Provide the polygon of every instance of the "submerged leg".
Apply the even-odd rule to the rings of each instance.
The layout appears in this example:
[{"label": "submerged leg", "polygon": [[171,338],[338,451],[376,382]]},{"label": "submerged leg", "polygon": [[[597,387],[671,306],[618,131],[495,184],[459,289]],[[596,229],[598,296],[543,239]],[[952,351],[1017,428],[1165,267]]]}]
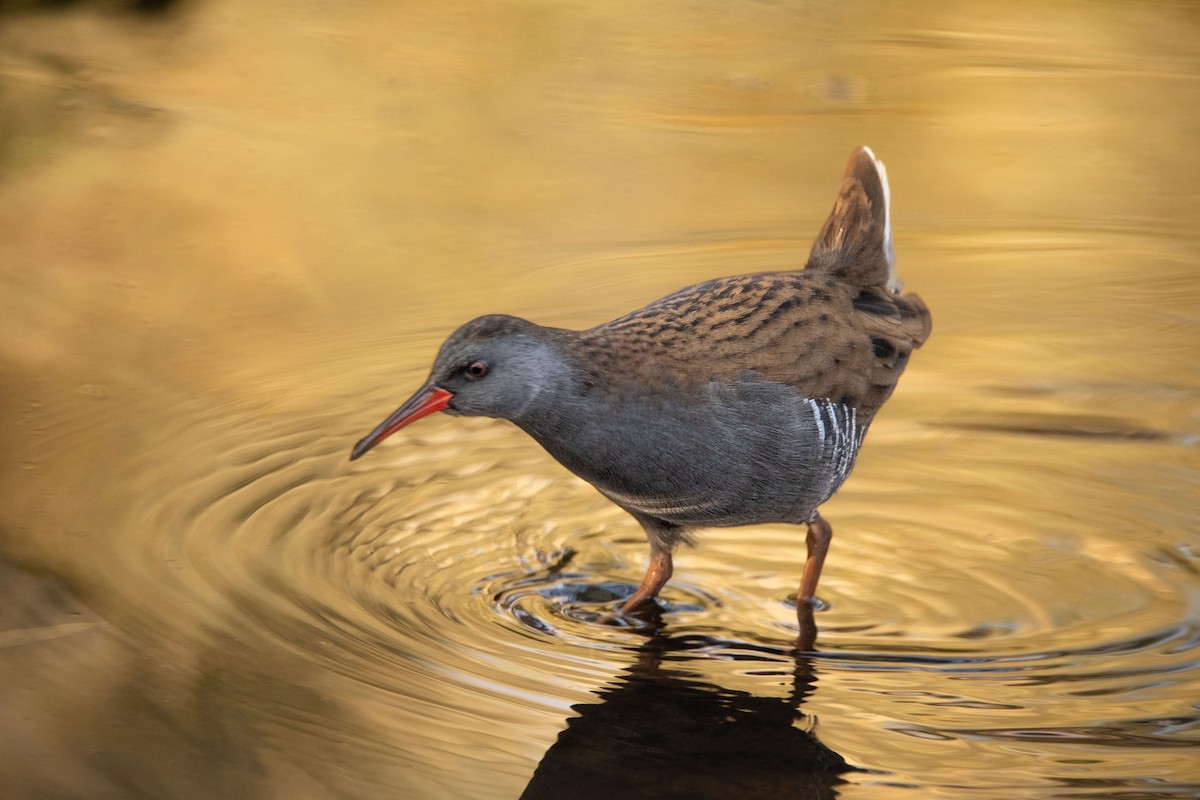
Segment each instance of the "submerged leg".
[{"label": "submerged leg", "polygon": [[814,610],[812,604],[808,602],[798,602],[797,607],[798,629],[796,643],[796,649],[798,653],[811,652],[814,648],[817,635],[817,629],[814,618]]},{"label": "submerged leg", "polygon": [[806,540],[807,548],[807,558],[800,586],[796,595],[796,599],[798,608],[808,605],[814,598],[817,585],[832,535],[831,526],[815,511],[812,518],[808,523]]},{"label": "submerged leg", "polygon": [[639,587],[624,603],[621,608],[622,613],[629,613],[646,603],[654,600],[658,593],[671,577],[673,569],[671,549],[652,541],[650,565]]}]

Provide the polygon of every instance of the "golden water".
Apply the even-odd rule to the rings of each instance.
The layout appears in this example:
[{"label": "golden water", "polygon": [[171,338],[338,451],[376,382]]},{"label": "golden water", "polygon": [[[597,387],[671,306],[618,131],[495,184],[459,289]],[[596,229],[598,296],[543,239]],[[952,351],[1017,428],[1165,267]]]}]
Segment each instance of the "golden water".
[{"label": "golden water", "polygon": [[[46,13],[31,3],[0,7],[0,791],[4,798],[504,798],[774,796],[867,798],[1182,797],[1200,796],[1200,267],[1200,158],[1200,14],[1184,3],[342,3],[193,0],[144,16],[111,2]],[[792,592],[803,560],[803,535],[786,525],[710,531],[679,557],[658,633],[594,621],[638,581],[648,552],[638,526],[506,423],[431,417],[351,465],[348,448],[419,385],[442,337],[463,320],[497,310],[570,327],[595,324],[686,284],[720,275],[797,266],[829,209],[846,154],[868,143],[889,166],[901,274],[934,312],[935,331],[874,426],[851,481],[825,508],[835,528],[815,657],[794,657]]]}]

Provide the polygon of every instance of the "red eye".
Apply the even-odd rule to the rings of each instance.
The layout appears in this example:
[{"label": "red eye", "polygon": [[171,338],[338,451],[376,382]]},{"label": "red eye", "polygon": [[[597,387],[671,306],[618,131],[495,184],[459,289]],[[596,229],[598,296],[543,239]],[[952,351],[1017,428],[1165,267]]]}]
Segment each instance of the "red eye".
[{"label": "red eye", "polygon": [[483,377],[488,373],[489,365],[486,361],[478,360],[468,364],[465,369],[465,374],[470,378],[475,379],[479,379]]}]

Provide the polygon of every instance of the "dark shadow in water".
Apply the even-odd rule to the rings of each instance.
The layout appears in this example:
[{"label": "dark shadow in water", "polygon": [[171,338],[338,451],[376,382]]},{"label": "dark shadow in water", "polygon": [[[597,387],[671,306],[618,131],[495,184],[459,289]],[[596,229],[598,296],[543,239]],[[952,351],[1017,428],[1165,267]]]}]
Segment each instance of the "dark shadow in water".
[{"label": "dark shadow in water", "polygon": [[[599,692],[599,702],[573,706],[577,713],[544,756],[521,797],[525,800],[573,798],[689,798],[787,798],[791,800],[836,798],[842,774],[856,769],[816,738],[809,719],[798,710],[816,684],[807,649],[793,650],[791,691],[787,697],[763,697],[719,687],[686,668],[688,652],[722,645],[706,637],[670,637],[659,623],[637,651],[638,660],[615,684]],[[763,659],[778,666],[778,651]],[[728,643],[740,650],[748,650],[746,644]]]},{"label": "dark shadow in water", "polygon": [[149,16],[161,15],[171,11],[186,3],[181,0],[0,0],[0,12],[25,13],[41,13],[85,7],[97,8],[122,13],[131,13]]},{"label": "dark shadow in water", "polygon": [[994,413],[987,419],[962,419],[930,424],[934,427],[971,431],[1053,437],[1123,441],[1166,441],[1174,437],[1173,433],[1143,426],[1128,420],[1110,416],[1077,414],[1011,413],[1002,414]]}]

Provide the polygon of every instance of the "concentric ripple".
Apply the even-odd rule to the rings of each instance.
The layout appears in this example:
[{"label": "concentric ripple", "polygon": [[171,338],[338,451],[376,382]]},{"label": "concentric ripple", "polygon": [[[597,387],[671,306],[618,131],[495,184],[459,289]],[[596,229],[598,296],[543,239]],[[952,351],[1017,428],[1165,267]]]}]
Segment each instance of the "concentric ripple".
[{"label": "concentric ripple", "polygon": [[[157,405],[166,417],[191,421],[168,436],[173,458],[156,461],[151,449],[119,467],[124,478],[121,541],[100,544],[95,555],[132,610],[127,627],[172,655],[240,676],[226,690],[280,742],[307,735],[316,754],[333,741],[373,742],[363,760],[380,775],[403,763],[404,785],[420,796],[487,796],[499,782],[514,797],[569,712],[637,661],[649,635],[670,636],[672,659],[716,686],[758,697],[786,693],[796,667],[794,589],[804,557],[802,528],[783,525],[703,531],[698,548],[680,550],[658,622],[626,620],[613,613],[639,582],[649,550],[637,524],[505,422],[438,417],[407,429],[360,461],[348,462],[349,445],[397,401],[386,386],[364,396],[329,400],[336,412],[246,405],[187,413]],[[1131,449],[1178,447],[1164,440],[1086,442],[1088,460],[1051,439],[1014,444],[998,431],[974,432],[959,452],[988,459],[988,470],[949,470],[934,456],[943,434],[902,424],[873,431],[854,479],[827,508],[836,536],[823,581],[817,652],[807,659],[820,683],[805,709],[826,718],[822,742],[872,771],[845,777],[858,783],[903,782],[975,758],[999,770],[1031,745],[1059,752],[1030,780],[1050,786],[1073,758],[1151,745],[1163,769],[1175,769],[1176,754],[1200,743],[1200,711],[1179,708],[1178,697],[1196,688],[1200,634],[1197,554],[1173,522],[1174,506],[1143,506],[1136,520],[1111,507],[1113,487],[1138,480],[1128,461]],[[288,698],[296,694],[329,698],[322,711]],[[1135,545],[1123,532],[1141,525]],[[1096,511],[1111,525],[1097,530]]]}]

